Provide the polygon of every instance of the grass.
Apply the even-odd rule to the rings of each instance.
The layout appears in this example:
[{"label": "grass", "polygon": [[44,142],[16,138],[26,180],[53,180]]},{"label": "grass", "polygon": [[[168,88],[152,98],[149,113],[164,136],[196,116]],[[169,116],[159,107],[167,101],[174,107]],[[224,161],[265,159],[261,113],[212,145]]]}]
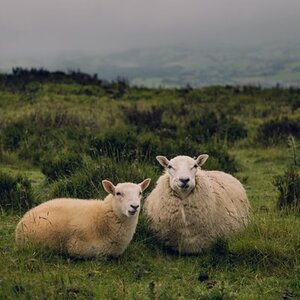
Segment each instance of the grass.
[{"label": "grass", "polygon": [[253,209],[256,210],[265,205],[271,209],[275,205],[277,194],[276,190],[272,183],[274,176],[283,173],[290,158],[286,157],[286,149],[282,147],[275,147],[273,148],[268,148],[264,149],[260,148],[232,150],[232,152],[240,163],[242,164],[242,172],[237,173],[236,175],[244,184],[247,190],[250,201]]},{"label": "grass", "polygon": [[29,177],[33,186],[41,184],[45,178],[45,177],[41,172],[39,169],[33,169],[32,166],[29,170],[28,166],[16,166],[15,164],[11,165],[6,165],[0,164],[0,170],[12,175],[16,175],[20,173],[21,173],[27,177]]},{"label": "grass", "polygon": [[[259,148],[255,153],[244,149],[236,150],[235,155],[243,162],[244,170],[237,175],[241,178],[248,176],[246,184],[249,198],[253,207],[251,223],[246,230],[230,238],[227,245],[221,250],[217,247],[208,253],[198,256],[181,256],[169,253],[158,245],[152,242],[151,236],[142,238],[138,231],[135,239],[120,258],[106,261],[96,260],[71,260],[67,257],[42,249],[27,247],[20,249],[14,244],[14,229],[21,215],[2,214],[0,222],[1,238],[0,277],[0,298],[11,299],[18,297],[26,299],[43,297],[49,299],[195,299],[279,299],[285,292],[300,297],[300,236],[300,218],[291,213],[278,213],[274,208],[276,193],[271,184],[272,174],[281,172],[287,159],[281,159],[285,149],[274,148],[265,150]],[[201,273],[207,274],[208,279],[204,281],[198,280]],[[268,209],[260,209],[264,204]]]},{"label": "grass", "polygon": [[[206,253],[196,256],[183,256],[169,252],[160,245],[148,229],[145,219],[141,216],[134,239],[121,257],[107,260],[76,260],[52,251],[32,246],[18,247],[14,241],[14,230],[23,213],[0,210],[0,299],[211,299],[281,299],[300,298],[300,217],[292,211],[276,209],[278,194],[273,184],[274,176],[283,174],[292,159],[285,140],[267,144],[257,139],[259,126],[269,120],[287,116],[299,121],[300,109],[292,110],[292,105],[299,99],[300,91],[291,89],[261,89],[254,87],[210,87],[202,89],[152,89],[132,87],[120,98],[111,95],[117,94],[113,87],[107,93],[103,87],[65,82],[60,82],[35,84],[31,93],[12,87],[13,93],[4,85],[0,95],[0,170],[12,176],[23,175],[30,179],[36,202],[44,201],[56,196],[63,196],[67,194],[93,197],[104,194],[100,184],[102,177],[117,181],[130,179],[138,181],[150,176],[154,182],[161,170],[155,159],[155,154],[183,154],[198,155],[207,148],[213,152],[206,166],[238,170],[234,175],[245,185],[252,208],[250,224],[246,229],[224,241],[219,241]],[[207,130],[206,123],[192,134],[190,123],[209,112],[229,116],[243,124],[249,133],[247,137],[231,141],[225,136],[220,136],[221,124],[209,124],[216,132],[203,143],[195,140]],[[41,167],[55,161],[62,154],[78,154],[84,158],[85,166],[69,173],[68,165],[60,165],[62,177],[47,181]],[[3,141],[14,141],[14,131],[20,139],[11,150]],[[158,108],[163,110],[161,118],[146,113]],[[127,109],[138,110],[131,115],[132,124],[128,120]],[[144,156],[149,149],[156,150],[148,157]],[[15,125],[21,124],[22,135]],[[148,124],[142,124],[147,116]],[[229,160],[222,163],[224,156]]]}]

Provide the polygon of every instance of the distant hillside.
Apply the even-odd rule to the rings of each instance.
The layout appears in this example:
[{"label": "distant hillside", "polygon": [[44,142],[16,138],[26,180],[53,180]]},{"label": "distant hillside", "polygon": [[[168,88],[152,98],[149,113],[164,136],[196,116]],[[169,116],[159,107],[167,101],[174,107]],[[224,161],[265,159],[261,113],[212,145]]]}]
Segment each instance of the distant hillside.
[{"label": "distant hillside", "polygon": [[[234,48],[230,47],[214,48],[191,48],[187,47],[134,49],[123,52],[100,56],[96,54],[61,55],[54,60],[48,60],[47,64],[37,61],[33,62],[26,60],[17,60],[13,63],[23,67],[45,67],[49,69],[79,70],[93,74],[97,73],[100,78],[114,79],[119,76],[128,78],[132,84],[148,86],[165,86],[169,87],[191,85],[197,87],[219,84],[258,84],[264,86],[273,86],[278,83],[284,86],[300,86],[300,44],[293,45],[275,45]],[[0,65],[0,70],[7,70]]]}]

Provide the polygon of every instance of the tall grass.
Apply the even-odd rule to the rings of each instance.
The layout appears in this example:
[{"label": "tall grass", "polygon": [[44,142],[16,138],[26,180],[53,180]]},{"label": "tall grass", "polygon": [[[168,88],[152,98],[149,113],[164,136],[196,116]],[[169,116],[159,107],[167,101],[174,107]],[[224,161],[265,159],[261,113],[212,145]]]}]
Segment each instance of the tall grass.
[{"label": "tall grass", "polygon": [[283,175],[278,175],[274,177],[274,186],[279,190],[279,195],[277,203],[277,207],[280,209],[292,209],[300,213],[300,179],[298,162],[297,155],[297,146],[294,137],[290,136],[288,139],[288,143],[291,163],[289,167],[285,171]]},{"label": "tall grass", "polygon": [[0,209],[3,211],[18,211],[16,212],[27,210],[33,206],[35,201],[33,194],[33,190],[29,179],[24,176],[20,175],[14,176],[4,172],[0,171]]}]

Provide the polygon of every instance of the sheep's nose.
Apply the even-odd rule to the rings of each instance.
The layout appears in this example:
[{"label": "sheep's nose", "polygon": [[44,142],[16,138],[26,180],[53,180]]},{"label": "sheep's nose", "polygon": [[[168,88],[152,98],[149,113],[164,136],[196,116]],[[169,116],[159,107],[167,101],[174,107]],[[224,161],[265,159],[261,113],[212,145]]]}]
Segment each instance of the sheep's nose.
[{"label": "sheep's nose", "polygon": [[139,205],[130,205],[133,209],[137,210],[139,207]]},{"label": "sheep's nose", "polygon": [[179,179],[185,186],[190,180],[190,178],[179,178]]}]

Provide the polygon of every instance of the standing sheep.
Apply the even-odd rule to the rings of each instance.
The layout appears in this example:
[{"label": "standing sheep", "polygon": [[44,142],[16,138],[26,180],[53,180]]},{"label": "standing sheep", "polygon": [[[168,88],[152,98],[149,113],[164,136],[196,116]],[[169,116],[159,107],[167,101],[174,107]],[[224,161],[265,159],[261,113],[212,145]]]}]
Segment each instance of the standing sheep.
[{"label": "standing sheep", "polygon": [[55,250],[58,250],[71,256],[76,256],[85,258],[103,256],[118,256],[122,254],[129,244],[135,232],[140,208],[140,202],[142,193],[149,185],[151,179],[147,179],[139,184],[129,183],[121,183],[115,186],[109,180],[103,180],[102,184],[104,188],[109,194],[103,201],[95,200],[63,199],[56,199],[48,201],[32,209],[26,213],[17,225],[15,238],[18,244],[31,243],[43,245]]},{"label": "standing sheep", "polygon": [[242,185],[237,179],[230,175],[219,171],[204,171],[199,168],[207,161],[208,155],[204,154],[199,156],[196,160],[187,156],[178,156],[169,161],[166,157],[160,155],[156,157],[159,162],[166,170],[165,174],[160,177],[155,188],[146,199],[144,209],[146,215],[150,223],[151,228],[165,244],[168,247],[181,253],[188,254],[193,254],[200,253],[211,246],[217,239],[228,235],[238,230],[243,227],[248,223],[249,213],[249,203],[244,189]]}]

